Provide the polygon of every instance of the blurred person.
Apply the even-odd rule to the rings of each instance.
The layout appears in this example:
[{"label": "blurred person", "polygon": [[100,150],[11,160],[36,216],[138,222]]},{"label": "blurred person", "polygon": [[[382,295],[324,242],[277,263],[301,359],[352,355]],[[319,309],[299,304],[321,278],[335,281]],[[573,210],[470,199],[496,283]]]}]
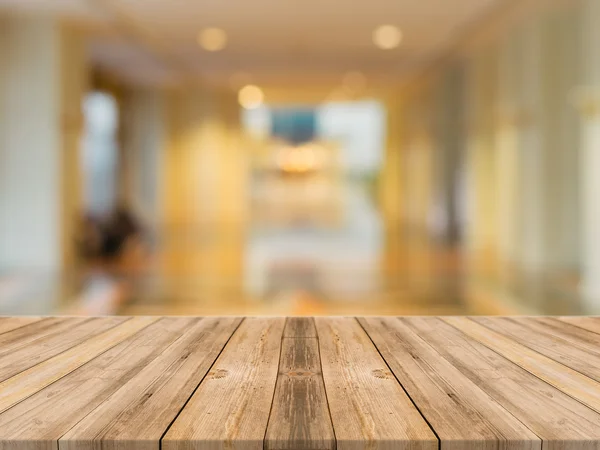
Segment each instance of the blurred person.
[{"label": "blurred person", "polygon": [[127,207],[122,205],[117,207],[109,219],[105,229],[105,234],[102,247],[102,254],[105,258],[112,259],[117,258],[123,254],[127,249],[127,244],[142,237],[142,226]]},{"label": "blurred person", "polygon": [[143,226],[130,209],[124,205],[119,205],[107,218],[101,219],[89,213],[85,214],[76,238],[81,258],[86,262],[94,266],[100,265],[104,269],[111,271],[122,271],[129,272],[144,266],[148,259],[148,252],[147,237]]},{"label": "blurred person", "polygon": [[76,243],[80,258],[84,260],[91,260],[99,257],[103,243],[103,229],[101,221],[91,213],[85,213],[79,225],[79,229],[76,236]]}]

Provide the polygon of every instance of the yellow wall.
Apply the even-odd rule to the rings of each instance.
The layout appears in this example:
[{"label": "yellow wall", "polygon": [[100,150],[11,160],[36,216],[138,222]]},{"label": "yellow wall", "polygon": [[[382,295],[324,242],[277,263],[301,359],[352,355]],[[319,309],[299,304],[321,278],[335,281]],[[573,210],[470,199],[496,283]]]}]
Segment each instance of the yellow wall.
[{"label": "yellow wall", "polygon": [[240,128],[239,111],[235,97],[228,93],[206,90],[200,87],[194,87],[168,92],[167,120],[168,141],[165,159],[165,189],[164,194],[165,220],[172,224],[211,223],[230,223],[243,222],[246,218],[246,195],[249,155],[243,145],[244,137]]}]

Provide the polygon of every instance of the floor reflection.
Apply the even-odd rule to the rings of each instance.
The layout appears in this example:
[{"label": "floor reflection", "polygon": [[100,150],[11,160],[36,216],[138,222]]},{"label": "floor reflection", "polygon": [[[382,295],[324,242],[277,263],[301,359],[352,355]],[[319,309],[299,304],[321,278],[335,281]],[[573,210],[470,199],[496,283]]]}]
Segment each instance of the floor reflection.
[{"label": "floor reflection", "polygon": [[253,198],[253,217],[249,224],[212,225],[208,224],[166,227],[156,236],[154,252],[138,261],[123,261],[117,266],[93,266],[67,278],[36,274],[22,274],[0,278],[0,313],[5,315],[44,314],[99,315],[110,314],[141,315],[442,315],[477,314],[591,314],[597,312],[578,301],[576,280],[569,276],[537,279],[500,269],[491,261],[467,262],[459,250],[406,230],[390,228],[376,207],[370,188],[363,183],[349,182],[329,193],[322,185],[320,201],[298,205],[308,186],[296,178],[279,187],[270,186],[269,193],[280,188],[288,202],[273,199]]},{"label": "floor reflection", "polygon": [[[58,278],[31,274],[2,278],[0,285],[0,315],[48,314],[99,315],[109,314],[158,315],[440,315],[479,314],[594,314],[598,311],[579,302],[574,283],[514,276],[512,280],[491,275],[477,275],[466,268],[460,252],[417,237],[409,239],[399,231],[382,233],[380,243],[372,247],[360,241],[317,230],[285,230],[272,235],[237,228],[215,230],[188,228],[168,231],[163,237],[158,254],[142,271],[87,271],[75,277]],[[277,242],[277,250],[269,251]]]}]

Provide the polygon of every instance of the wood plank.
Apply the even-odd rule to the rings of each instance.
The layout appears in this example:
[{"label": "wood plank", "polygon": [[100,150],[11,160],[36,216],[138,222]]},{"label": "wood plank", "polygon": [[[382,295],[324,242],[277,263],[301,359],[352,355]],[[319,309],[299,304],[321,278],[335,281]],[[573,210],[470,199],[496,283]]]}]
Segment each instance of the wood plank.
[{"label": "wood plank", "polygon": [[600,415],[578,401],[540,379],[481,343],[438,318],[402,318],[398,319],[408,326],[462,373],[518,419],[543,440],[543,450],[581,450],[591,448],[597,448],[600,441]]},{"label": "wood plank", "polygon": [[42,317],[31,316],[29,317],[0,317],[0,334],[2,334],[42,320]]},{"label": "wood plank", "polygon": [[388,368],[371,341],[355,319],[351,318],[315,318],[321,354],[321,361],[324,378],[338,450],[355,449],[410,449],[437,450],[438,440]]},{"label": "wood plank", "polygon": [[291,317],[293,318],[287,318],[284,333],[284,337],[288,338],[292,338],[296,337],[301,338],[316,338],[317,336],[316,329],[314,324],[314,320],[311,318]]},{"label": "wood plank", "polygon": [[90,319],[86,318],[72,318],[50,317],[13,330],[9,332],[0,335],[0,351],[3,353],[14,351],[20,348],[25,347],[36,341],[54,333],[66,330],[71,326],[78,324]]},{"label": "wood plank", "polygon": [[152,323],[156,322],[159,318],[143,317],[136,317],[89,339],[72,348],[26,370],[0,383],[0,412],[5,411],[12,406],[58,380],[79,367],[138,332]]},{"label": "wood plank", "polygon": [[162,450],[214,449],[241,450],[251,449],[262,450],[277,377],[279,359],[285,320],[281,318],[253,318],[245,320],[236,331],[207,376],[162,440]]},{"label": "wood plank", "polygon": [[523,368],[534,375],[597,411],[600,412],[600,384],[596,381],[521,344],[489,329],[467,318],[450,317],[442,319],[469,336]]},{"label": "wood plank", "polygon": [[590,450],[600,450],[600,413],[591,407],[600,395],[600,382],[592,380],[600,370],[600,334],[558,318],[359,318],[246,319],[185,317],[181,318],[43,318],[0,333],[0,374],[10,365],[12,370],[39,354],[49,357],[0,383],[0,450],[162,450],[217,450],[277,450],[414,449],[437,450],[439,437],[441,450]]},{"label": "wood plank", "polygon": [[536,326],[543,327],[545,331],[568,342],[567,346],[575,346],[595,354],[600,354],[600,335],[596,333],[577,326],[560,320],[554,317],[540,317],[536,318],[523,318],[535,322]]},{"label": "wood plank", "polygon": [[558,317],[558,321],[559,320],[572,325],[589,331],[595,333],[600,334],[600,317],[578,317]]},{"label": "wood plank", "polygon": [[[532,318],[472,318],[476,322],[508,338],[516,341],[534,351],[554,360],[595,380],[600,382],[600,335],[595,335],[584,330],[578,329],[557,321],[558,327],[552,319]],[[594,338],[591,342],[574,338],[578,330],[584,334],[591,334]],[[568,328],[574,328],[574,332],[570,333]],[[557,371],[561,368],[557,366]]]},{"label": "wood plank", "polygon": [[294,319],[287,320],[284,336],[282,346],[277,383],[265,439],[264,450],[335,450],[335,440],[322,375],[317,337],[305,337],[315,335],[314,321],[310,318]]},{"label": "wood plank", "polygon": [[[58,439],[131,380],[176,341],[187,328],[199,319],[188,318],[165,318],[153,322],[136,333],[129,333],[128,337],[87,363],[4,412],[0,416],[0,449],[5,450],[56,450],[58,446]],[[134,412],[128,408],[129,404],[122,404],[122,415],[127,415]],[[98,442],[99,449],[104,445]],[[137,326],[145,322],[138,321]]]},{"label": "wood plank", "polygon": [[47,327],[44,331],[28,336],[29,339],[23,339],[10,345],[2,346],[0,350],[0,382],[7,379],[78,344],[83,340],[107,330],[126,321],[128,318],[118,317],[108,318],[72,318],[64,319],[55,326]]},{"label": "wood plank", "polygon": [[359,321],[379,350],[392,371],[435,431],[441,442],[441,450],[520,449],[541,449],[541,441],[536,435],[445,359],[405,324],[392,317],[384,318],[360,318]]},{"label": "wood plank", "polygon": [[201,320],[196,320],[181,329],[181,336],[109,398],[62,437],[59,442],[60,450],[93,450],[97,448],[120,450],[154,450],[159,449],[160,439],[202,380],[231,336],[242,320],[238,318],[208,318]]}]

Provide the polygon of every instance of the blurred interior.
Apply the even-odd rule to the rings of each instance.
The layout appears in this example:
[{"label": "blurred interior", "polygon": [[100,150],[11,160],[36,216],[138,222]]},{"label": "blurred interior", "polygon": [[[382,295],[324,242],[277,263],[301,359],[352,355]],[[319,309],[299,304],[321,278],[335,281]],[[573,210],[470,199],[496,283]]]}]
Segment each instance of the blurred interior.
[{"label": "blurred interior", "polygon": [[266,0],[0,0],[0,315],[55,314],[216,315],[599,314],[600,303],[600,0],[371,0],[306,2]]}]

